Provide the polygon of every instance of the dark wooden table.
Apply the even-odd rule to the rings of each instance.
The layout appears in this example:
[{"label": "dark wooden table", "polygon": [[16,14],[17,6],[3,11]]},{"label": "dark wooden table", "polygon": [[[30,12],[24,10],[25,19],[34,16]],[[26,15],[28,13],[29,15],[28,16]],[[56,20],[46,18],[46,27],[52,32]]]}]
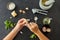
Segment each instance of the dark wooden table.
[{"label": "dark wooden table", "polygon": [[[16,9],[15,9],[18,14],[19,15],[15,18],[13,18],[11,19],[13,22],[17,22],[19,19],[24,17],[25,18],[30,18],[32,22],[33,21],[35,21],[33,19],[36,15],[39,19],[37,23],[39,25],[39,29],[40,27],[41,29],[43,24],[42,23],[43,18],[45,17],[47,17],[39,14],[37,14],[33,15],[31,9],[34,8],[40,8],[39,5],[39,0],[0,0],[0,40],[1,40],[13,29],[6,30],[5,28],[4,21],[8,19],[10,19],[10,18],[11,16],[11,11],[8,10],[7,7],[8,2],[14,2],[16,5]],[[49,10],[48,15],[48,17],[52,17],[53,19],[51,24],[50,25],[51,29],[52,29],[51,33],[46,34],[46,37],[47,35],[50,39],[51,40],[60,40],[60,0],[56,0],[56,1],[53,7]],[[14,39],[15,40],[31,40],[29,37],[32,33],[33,32],[30,32],[28,28],[24,27],[23,30],[22,28],[23,34],[20,34],[20,31]],[[29,11],[26,12],[26,14],[21,14],[17,11],[20,9],[26,9],[24,8],[29,7]],[[38,40],[38,38],[34,39],[33,40]]]}]

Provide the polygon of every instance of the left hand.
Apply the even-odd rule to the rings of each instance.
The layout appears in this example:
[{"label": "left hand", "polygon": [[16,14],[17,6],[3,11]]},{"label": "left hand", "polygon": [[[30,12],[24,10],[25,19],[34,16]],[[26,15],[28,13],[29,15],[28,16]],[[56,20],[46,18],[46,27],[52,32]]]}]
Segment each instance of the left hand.
[{"label": "left hand", "polygon": [[16,26],[20,27],[24,26],[27,22],[28,21],[24,18],[23,18],[18,21]]}]

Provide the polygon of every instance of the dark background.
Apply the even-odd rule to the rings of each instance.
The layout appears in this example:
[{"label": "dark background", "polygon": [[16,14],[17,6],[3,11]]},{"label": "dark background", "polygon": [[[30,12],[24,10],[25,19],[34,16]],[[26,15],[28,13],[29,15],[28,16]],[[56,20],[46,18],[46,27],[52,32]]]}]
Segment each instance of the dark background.
[{"label": "dark background", "polygon": [[[11,19],[13,22],[17,22],[18,20],[19,19],[24,17],[25,18],[30,18],[32,22],[33,20],[34,22],[33,18],[36,16],[38,16],[38,19],[39,17],[37,24],[38,22],[39,28],[42,28],[42,24],[43,26],[42,21],[44,17],[47,17],[39,14],[37,14],[33,15],[31,9],[34,8],[40,8],[39,5],[39,0],[0,0],[0,40],[1,40],[13,29],[6,30],[5,28],[4,21],[8,19],[10,19],[10,18],[11,16],[10,12],[11,13],[12,12],[7,9],[7,4],[10,2],[14,2],[16,5],[16,9],[15,9],[18,14],[19,15],[15,18],[13,18]],[[52,40],[60,40],[60,0],[56,0],[55,4],[53,6],[49,11],[48,13],[48,17],[49,17],[53,18],[52,23],[51,22],[50,26],[52,30],[51,33],[46,34],[46,37],[47,35],[49,39]],[[20,34],[20,31],[14,39],[15,40],[31,40],[29,37],[32,33],[33,32],[30,32],[28,28],[24,27],[23,30],[22,28],[23,34]],[[27,14],[21,14],[17,11],[20,9],[25,9],[27,6],[29,9],[30,10],[25,13]],[[38,40],[38,38],[34,39],[33,40]]]}]

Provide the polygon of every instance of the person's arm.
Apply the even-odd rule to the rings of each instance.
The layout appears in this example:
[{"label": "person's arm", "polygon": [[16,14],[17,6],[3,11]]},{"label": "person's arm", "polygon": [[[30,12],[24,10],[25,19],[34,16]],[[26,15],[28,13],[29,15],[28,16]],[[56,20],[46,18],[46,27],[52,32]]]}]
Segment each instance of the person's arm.
[{"label": "person's arm", "polygon": [[23,26],[26,22],[24,18],[20,20],[19,20],[17,24],[13,30],[4,38],[2,39],[5,40],[13,40],[13,39],[16,35],[23,27]]},{"label": "person's arm", "polygon": [[36,33],[35,33],[38,37],[40,40],[49,40],[48,37],[47,37],[39,30],[38,29]]},{"label": "person's arm", "polygon": [[23,28],[19,28],[17,25],[5,38],[2,40],[13,40],[13,39],[19,31],[20,30]]},{"label": "person's arm", "polygon": [[49,40],[39,29],[37,24],[32,22],[28,24],[28,22],[26,25],[30,30],[31,31],[35,34],[37,35],[40,40]]}]

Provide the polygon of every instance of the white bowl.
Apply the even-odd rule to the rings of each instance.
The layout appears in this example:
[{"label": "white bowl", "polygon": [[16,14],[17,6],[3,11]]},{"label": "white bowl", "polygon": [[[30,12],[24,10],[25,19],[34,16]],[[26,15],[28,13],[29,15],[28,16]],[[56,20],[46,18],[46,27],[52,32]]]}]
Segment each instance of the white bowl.
[{"label": "white bowl", "polygon": [[40,8],[44,10],[46,10],[50,9],[53,5],[53,3],[47,6],[46,6],[42,4],[42,0],[40,0],[39,3]]}]

